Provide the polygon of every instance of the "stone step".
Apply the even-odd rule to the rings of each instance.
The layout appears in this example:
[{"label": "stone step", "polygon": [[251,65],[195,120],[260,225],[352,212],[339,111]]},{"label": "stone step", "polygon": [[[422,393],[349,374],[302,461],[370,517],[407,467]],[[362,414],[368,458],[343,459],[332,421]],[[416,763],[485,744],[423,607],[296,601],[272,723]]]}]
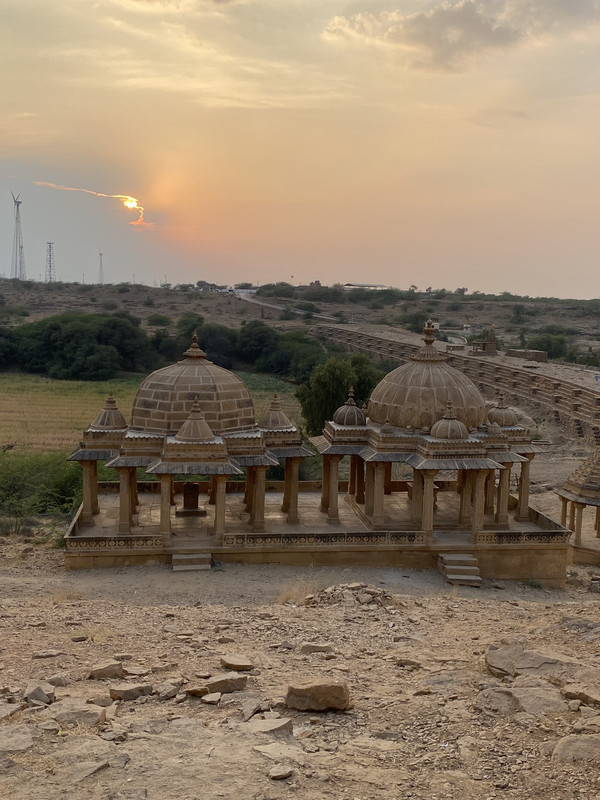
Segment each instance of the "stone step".
[{"label": "stone step", "polygon": [[482,581],[481,577],[477,576],[465,575],[446,575],[446,581],[451,584],[456,585],[463,585],[468,586],[479,587],[482,585]]},{"label": "stone step", "polygon": [[438,565],[458,566],[462,565],[467,566],[478,565],[478,559],[471,554],[459,553],[451,554],[438,554]]},{"label": "stone step", "polygon": [[210,564],[189,564],[175,565],[175,563],[172,567],[172,571],[210,571],[211,569]]},{"label": "stone step", "polygon": [[211,569],[211,553],[203,552],[199,553],[172,553],[172,567],[173,571],[207,571]]},{"label": "stone step", "polygon": [[479,566],[477,565],[446,565],[444,573],[447,577],[457,575],[469,575],[479,577],[480,573]]}]

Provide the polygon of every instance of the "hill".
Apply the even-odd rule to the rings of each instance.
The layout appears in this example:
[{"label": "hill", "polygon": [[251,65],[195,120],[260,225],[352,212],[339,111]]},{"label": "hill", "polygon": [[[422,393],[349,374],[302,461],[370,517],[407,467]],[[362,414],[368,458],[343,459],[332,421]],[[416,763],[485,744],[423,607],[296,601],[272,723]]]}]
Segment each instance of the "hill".
[{"label": "hill", "polygon": [[232,328],[239,328],[244,320],[261,319],[279,329],[304,328],[319,320],[396,326],[419,332],[428,316],[439,323],[442,335],[477,335],[494,324],[498,338],[504,346],[519,347],[533,339],[551,346],[559,339],[564,340],[563,357],[574,359],[600,349],[600,300],[588,300],[523,297],[505,292],[499,295],[440,290],[416,291],[354,289],[346,292],[342,287],[311,286],[295,287],[285,283],[263,286],[256,295],[216,291],[216,287],[200,282],[202,286],[151,287],[140,284],[97,285],[52,283],[0,279],[0,324],[11,326],[75,309],[88,312],[126,311],[142,320],[142,325],[150,330],[172,326],[183,313],[192,312],[203,315],[207,322],[217,322]]}]

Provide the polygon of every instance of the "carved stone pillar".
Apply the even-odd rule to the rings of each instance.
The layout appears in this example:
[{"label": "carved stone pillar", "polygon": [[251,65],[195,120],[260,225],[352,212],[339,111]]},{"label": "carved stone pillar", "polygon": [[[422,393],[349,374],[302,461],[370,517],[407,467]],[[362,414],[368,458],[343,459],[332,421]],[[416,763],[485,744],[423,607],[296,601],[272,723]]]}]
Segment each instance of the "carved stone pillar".
[{"label": "carved stone pillar", "polygon": [[366,462],[365,489],[365,514],[370,518],[372,517],[374,509],[374,462]]},{"label": "carved stone pillar", "polygon": [[291,480],[291,463],[292,459],[286,457],[285,461],[284,472],[284,487],[281,507],[281,511],[285,513],[289,511],[290,502]]},{"label": "carved stone pillar", "polygon": [[485,499],[484,485],[486,476],[486,471],[478,469],[475,473],[471,521],[471,530],[473,542],[477,542],[477,535],[483,526]]},{"label": "carved stone pillar", "polygon": [[254,486],[255,472],[255,468],[249,465],[246,470],[246,480],[245,503],[245,510],[250,513],[251,519],[252,521],[253,508]]},{"label": "carved stone pillar", "polygon": [[350,497],[356,494],[356,479],[357,465],[358,455],[351,455],[350,460],[348,487],[347,493]]},{"label": "carved stone pillar", "polygon": [[338,455],[330,455],[329,484],[329,491],[328,524],[339,524],[339,505],[338,501],[339,487],[339,463],[342,458]]},{"label": "carved stone pillar", "polygon": [[434,480],[438,470],[423,470],[423,499],[421,523],[421,528],[425,533],[427,542],[431,542],[433,538],[434,501],[435,496],[434,485]]},{"label": "carved stone pillar", "polygon": [[582,523],[583,517],[583,511],[585,507],[585,503],[580,503],[576,502],[578,503],[574,503],[575,507],[575,539],[574,544],[577,546],[581,546]]},{"label": "carved stone pillar", "polygon": [[116,468],[119,475],[119,533],[130,533],[132,524],[131,505],[131,484],[129,468]]},{"label": "carved stone pillar", "polygon": [[227,475],[215,475],[215,503],[214,526],[215,543],[222,543],[223,534],[225,530],[226,496],[226,487]]},{"label": "carved stone pillar", "polygon": [[330,472],[330,456],[324,454],[323,458],[322,471],[322,487],[320,507],[320,512],[324,513],[328,513],[329,509]]},{"label": "carved stone pillar", "polygon": [[387,496],[392,494],[392,464],[393,463],[389,462],[385,464],[385,473],[384,492]]},{"label": "carved stone pillar", "polygon": [[292,524],[299,524],[298,506],[299,484],[299,470],[301,458],[291,458],[286,460],[286,468],[289,461],[290,486],[289,491],[289,502],[287,512],[287,523]]},{"label": "carved stone pillar", "polygon": [[461,473],[460,490],[459,513],[459,524],[467,524],[470,516],[472,489],[472,475],[471,471],[463,470]]},{"label": "carved stone pillar", "polygon": [[252,528],[256,531],[265,531],[265,503],[266,473],[267,467],[257,465],[255,475],[253,497],[253,505]]},{"label": "carved stone pillar", "polygon": [[571,531],[575,531],[575,503],[572,501],[570,501],[569,516],[569,528]]},{"label": "carved stone pillar", "polygon": [[567,523],[567,517],[568,501],[566,497],[561,497],[561,518],[560,522],[563,527],[566,527]]},{"label": "carved stone pillar", "polygon": [[530,462],[534,455],[527,455],[528,461],[521,463],[521,473],[519,481],[518,511],[514,518],[520,521],[527,521],[529,517],[529,500],[530,478]]},{"label": "carved stone pillar", "polygon": [[508,525],[508,504],[509,498],[510,476],[511,473],[510,464],[503,464],[504,468],[500,473],[498,489],[498,498],[497,511],[495,517],[495,521],[499,524]]},{"label": "carved stone pillar", "polygon": [[419,470],[414,470],[413,473],[412,498],[412,507],[411,512],[412,520],[420,526],[422,522],[423,500],[423,475]]},{"label": "carved stone pillar", "polygon": [[159,477],[161,488],[161,495],[160,514],[159,533],[165,538],[171,537],[171,485],[173,480],[173,476],[160,474]]},{"label": "carved stone pillar", "polygon": [[485,482],[485,504],[484,513],[488,515],[494,514],[495,486],[495,470],[489,470]]},{"label": "carved stone pillar", "polygon": [[365,486],[364,463],[363,459],[357,456],[356,469],[356,502],[359,504],[365,504]]},{"label": "carved stone pillar", "polygon": [[381,463],[374,463],[374,470],[373,503],[373,516],[372,520],[374,525],[379,526],[383,525],[385,521],[384,504],[386,469],[387,464]]},{"label": "carved stone pillar", "polygon": [[[95,524],[93,519],[94,511],[94,493],[93,486],[95,482],[97,492],[97,477],[94,476],[94,468],[98,463],[94,461],[81,461],[82,471],[82,511],[80,517],[80,524],[87,527]],[[96,494],[96,504],[97,502],[97,493]]]}]

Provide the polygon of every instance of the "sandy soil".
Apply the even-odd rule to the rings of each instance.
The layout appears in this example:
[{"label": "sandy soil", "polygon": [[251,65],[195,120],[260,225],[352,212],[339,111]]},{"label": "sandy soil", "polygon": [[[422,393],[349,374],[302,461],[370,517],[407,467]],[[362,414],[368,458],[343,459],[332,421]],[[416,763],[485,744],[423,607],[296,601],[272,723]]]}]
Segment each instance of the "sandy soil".
[{"label": "sandy soil", "polygon": [[[181,575],[160,567],[63,573],[61,553],[21,541],[0,539],[0,694],[11,703],[0,703],[0,710],[16,706],[27,684],[61,673],[69,676],[69,685],[56,690],[57,700],[70,696],[93,703],[108,702],[109,687],[124,680],[89,680],[86,676],[93,665],[119,656],[134,683],[151,683],[153,694],[109,707],[112,720],[91,728],[79,724],[45,729],[54,711],[25,708],[0,722],[0,796],[30,799],[83,798],[278,800],[285,797],[320,798],[563,798],[600,796],[598,773],[584,764],[553,760],[554,747],[584,718],[581,708],[527,713],[489,701],[489,691],[507,690],[520,679],[493,677],[485,665],[489,646],[519,640],[536,649],[546,648],[574,655],[591,669],[599,667],[600,615],[597,595],[589,593],[590,570],[573,569],[565,592],[549,591],[522,584],[485,582],[483,589],[448,587],[437,573],[387,569],[313,569],[227,566],[210,572]],[[289,683],[318,676],[348,682],[353,707],[345,712],[302,712],[286,709],[282,701]],[[216,707],[184,694],[187,689],[222,671],[221,656],[243,652],[254,662],[245,691],[224,694]],[[254,698],[273,716],[293,719],[293,734],[274,735],[257,732],[242,717],[242,704]],[[30,733],[32,743],[22,751],[9,751],[12,732]],[[306,641],[330,646],[330,652],[301,653]],[[278,781],[268,775],[275,765],[291,770],[290,777]],[[178,696],[162,701],[159,693],[178,686]],[[363,585],[372,593],[372,603],[359,600]],[[303,605],[305,596],[317,593],[311,605]],[[317,590],[340,585],[327,595]],[[40,651],[59,653],[38,659]]]}]

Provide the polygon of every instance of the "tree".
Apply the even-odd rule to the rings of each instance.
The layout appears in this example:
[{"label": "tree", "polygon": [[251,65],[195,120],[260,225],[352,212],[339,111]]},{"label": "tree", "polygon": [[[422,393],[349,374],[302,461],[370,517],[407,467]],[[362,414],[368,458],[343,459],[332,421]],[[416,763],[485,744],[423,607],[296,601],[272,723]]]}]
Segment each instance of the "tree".
[{"label": "tree", "polygon": [[325,420],[331,419],[336,409],[343,405],[348,396],[349,390],[356,380],[356,375],[350,363],[336,358],[330,358],[323,364],[316,367],[311,376],[309,385],[301,385],[295,395],[300,402],[308,433],[314,435],[322,431]]},{"label": "tree", "polygon": [[278,336],[277,332],[261,321],[253,320],[246,324],[240,333],[237,348],[237,352],[240,358],[247,362],[252,363],[262,355],[277,345]]},{"label": "tree", "polygon": [[360,406],[368,401],[372,391],[385,375],[383,371],[375,366],[372,362],[370,358],[363,353],[354,352],[350,358],[350,363],[355,374],[355,379],[353,385],[355,402]]}]

